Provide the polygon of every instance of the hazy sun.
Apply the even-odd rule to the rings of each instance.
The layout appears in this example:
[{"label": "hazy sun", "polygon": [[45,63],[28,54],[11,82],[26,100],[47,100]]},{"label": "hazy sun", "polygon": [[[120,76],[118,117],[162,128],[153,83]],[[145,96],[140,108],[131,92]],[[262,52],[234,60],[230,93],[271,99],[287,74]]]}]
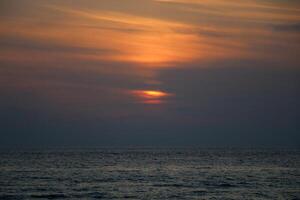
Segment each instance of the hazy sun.
[{"label": "hazy sun", "polygon": [[155,90],[135,90],[130,92],[132,93],[132,94],[140,99],[142,103],[151,104],[159,104],[164,102],[163,99],[169,96],[171,96],[171,94],[166,92]]}]

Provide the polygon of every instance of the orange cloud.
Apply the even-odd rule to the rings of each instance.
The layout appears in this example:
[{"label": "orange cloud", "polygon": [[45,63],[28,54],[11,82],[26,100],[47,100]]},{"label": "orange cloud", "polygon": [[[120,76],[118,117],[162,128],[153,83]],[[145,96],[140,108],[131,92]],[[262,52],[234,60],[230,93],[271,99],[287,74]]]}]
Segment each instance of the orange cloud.
[{"label": "orange cloud", "polygon": [[[2,32],[9,32],[37,41],[41,40],[46,41],[52,44],[62,44],[70,47],[92,49],[103,49],[107,51],[98,52],[84,51],[74,54],[74,59],[93,60],[99,60],[123,62],[127,62],[139,65],[141,67],[153,67],[151,68],[175,66],[178,63],[184,63],[196,61],[202,61],[224,57],[230,57],[240,55],[244,52],[240,49],[236,51],[226,48],[226,46],[215,45],[214,43],[225,44],[229,42],[242,47],[240,41],[227,41],[221,38],[217,40],[198,33],[200,27],[191,24],[156,18],[146,17],[116,12],[74,9],[56,6],[45,6],[50,10],[64,13],[70,17],[57,22],[44,25],[43,24],[27,22],[25,23],[6,23]],[[207,28],[202,25],[201,29]],[[219,31],[217,27],[213,29]]]},{"label": "orange cloud", "polygon": [[[28,44],[28,50],[16,49],[13,53],[12,49],[1,48],[2,55],[0,59],[20,61],[33,57],[32,62],[37,61],[42,57],[42,61],[62,59],[78,60],[124,62],[133,64],[141,68],[149,67],[153,68],[181,66],[186,63],[212,61],[218,59],[259,57],[266,52],[255,52],[253,46],[264,46],[267,42],[286,41],[286,34],[276,34],[260,25],[255,24],[250,27],[244,21],[264,22],[281,21],[291,21],[299,19],[299,15],[289,14],[288,9],[296,9],[285,6],[282,12],[277,5],[259,3],[256,1],[252,3],[236,0],[232,2],[219,0],[207,0],[203,1],[189,0],[159,0],[153,5],[158,6],[157,2],[172,2],[204,5],[209,8],[216,8],[207,10],[196,7],[180,7],[186,11],[194,11],[186,13],[181,12],[182,18],[191,19],[204,17],[218,17],[210,23],[196,23],[192,20],[181,20],[177,18],[164,18],[157,15],[149,16],[142,16],[135,13],[94,9],[79,9],[71,6],[49,5],[43,7],[46,11],[39,20],[20,19],[0,22],[0,35],[12,35],[16,37],[24,38],[36,43],[43,41],[45,45],[58,45],[81,49],[81,51],[65,51],[61,48],[59,53],[36,50]],[[57,21],[47,16],[47,14],[58,12],[63,15]],[[221,21],[230,19],[236,23],[230,24],[227,20],[224,26]],[[277,12],[265,12],[265,9],[273,9]],[[241,12],[237,7],[243,8]],[[263,8],[257,10],[253,8]]]}]

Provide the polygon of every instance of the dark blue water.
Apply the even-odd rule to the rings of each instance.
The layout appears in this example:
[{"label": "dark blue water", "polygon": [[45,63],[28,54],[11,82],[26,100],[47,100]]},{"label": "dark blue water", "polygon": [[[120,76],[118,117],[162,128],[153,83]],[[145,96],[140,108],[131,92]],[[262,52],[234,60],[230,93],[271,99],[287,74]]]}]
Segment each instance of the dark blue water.
[{"label": "dark blue water", "polygon": [[292,150],[274,150],[204,149],[125,149],[111,150],[107,149],[75,150],[64,150],[0,151],[0,199],[136,199],[300,199],[300,151]]}]

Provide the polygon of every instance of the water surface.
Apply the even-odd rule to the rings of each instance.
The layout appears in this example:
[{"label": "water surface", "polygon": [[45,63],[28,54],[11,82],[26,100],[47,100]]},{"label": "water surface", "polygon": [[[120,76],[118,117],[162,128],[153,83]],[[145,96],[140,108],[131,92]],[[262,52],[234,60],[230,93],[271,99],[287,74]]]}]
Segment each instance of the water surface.
[{"label": "water surface", "polygon": [[300,199],[300,150],[257,150],[223,149],[74,149],[56,149],[52,150],[0,151],[0,199],[122,199],[245,199]]}]

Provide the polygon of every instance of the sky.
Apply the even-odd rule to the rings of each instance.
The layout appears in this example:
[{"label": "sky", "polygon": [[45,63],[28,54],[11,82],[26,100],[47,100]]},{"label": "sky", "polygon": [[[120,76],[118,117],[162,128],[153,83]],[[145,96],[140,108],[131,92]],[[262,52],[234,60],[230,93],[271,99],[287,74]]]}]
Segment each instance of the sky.
[{"label": "sky", "polygon": [[111,0],[0,0],[0,147],[118,147],[122,146],[139,147],[147,146],[154,147],[243,147],[248,148],[261,147],[300,148],[300,1],[294,0]]}]

